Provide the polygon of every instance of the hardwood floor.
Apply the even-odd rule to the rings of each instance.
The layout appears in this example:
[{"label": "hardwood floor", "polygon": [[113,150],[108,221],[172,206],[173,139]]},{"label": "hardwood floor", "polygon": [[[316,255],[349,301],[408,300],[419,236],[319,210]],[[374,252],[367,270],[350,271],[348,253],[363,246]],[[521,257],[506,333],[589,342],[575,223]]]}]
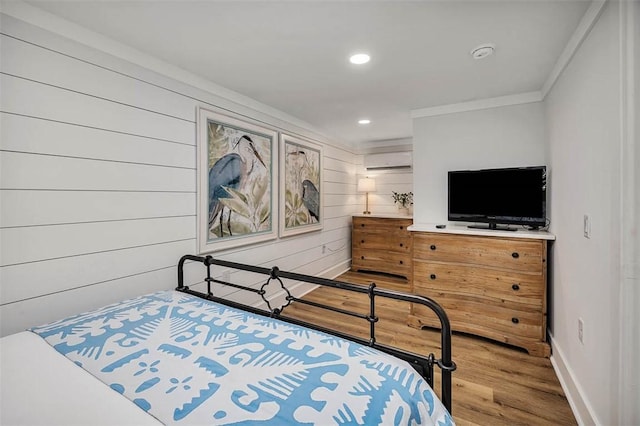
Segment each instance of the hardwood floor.
[{"label": "hardwood floor", "polygon": [[[454,333],[452,347],[453,359],[458,368],[453,374],[452,413],[457,425],[577,425],[549,359],[530,356],[524,351],[477,337]],[[439,357],[440,343],[439,332],[431,330],[418,330],[407,326],[408,305],[402,302],[377,298],[377,315],[381,318],[376,327],[376,337],[379,342],[401,347],[414,352],[425,354],[432,352]],[[289,316],[337,328],[344,332],[368,338],[369,323],[360,320],[306,305],[294,303],[284,311]],[[355,310],[364,313],[368,312],[369,301],[366,295],[347,293],[343,290],[322,287],[308,294],[303,299]],[[368,284],[373,281],[380,287],[406,291],[407,284],[405,280],[378,275],[346,272],[338,280],[360,284]],[[436,366],[434,390],[439,393],[439,370]]]}]

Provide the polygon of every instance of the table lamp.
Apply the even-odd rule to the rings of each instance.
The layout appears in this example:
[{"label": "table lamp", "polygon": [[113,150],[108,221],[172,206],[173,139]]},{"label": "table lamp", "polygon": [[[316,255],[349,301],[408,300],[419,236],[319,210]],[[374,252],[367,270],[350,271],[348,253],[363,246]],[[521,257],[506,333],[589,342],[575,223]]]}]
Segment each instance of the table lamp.
[{"label": "table lamp", "polygon": [[375,192],[375,180],[370,178],[362,178],[358,180],[357,191],[360,192],[365,192],[366,205],[365,210],[362,214],[372,214],[369,210],[368,197],[368,192]]}]

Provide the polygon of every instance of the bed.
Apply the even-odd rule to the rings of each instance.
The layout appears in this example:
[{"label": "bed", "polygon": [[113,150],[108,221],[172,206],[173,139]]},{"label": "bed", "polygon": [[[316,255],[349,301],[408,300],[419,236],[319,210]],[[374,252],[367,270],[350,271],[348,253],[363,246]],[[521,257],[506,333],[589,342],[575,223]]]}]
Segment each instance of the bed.
[{"label": "bed", "polygon": [[[115,424],[120,425],[187,424],[275,425],[316,424],[451,425],[451,373],[456,369],[451,357],[451,333],[446,313],[430,299],[410,294],[315,277],[220,260],[210,257],[186,255],[178,263],[178,286],[173,290],[144,295],[0,339],[2,384],[0,424],[25,424]],[[433,309],[442,322],[441,356],[413,354],[376,342],[375,299],[380,297],[422,304]],[[371,303],[369,313],[352,312],[332,306],[312,305],[368,322],[371,331],[368,339],[346,335],[284,316],[285,307],[292,303],[311,303],[291,295],[283,281],[304,282],[368,294]],[[260,289],[214,278],[213,267],[230,268],[268,276]],[[264,299],[267,311],[216,297],[214,286],[225,286],[255,293]],[[206,291],[200,292],[185,286],[185,263],[203,265],[205,274]],[[285,303],[276,307],[266,296],[266,287],[275,285],[285,296]],[[442,369],[440,399],[432,390],[434,365]]]}]

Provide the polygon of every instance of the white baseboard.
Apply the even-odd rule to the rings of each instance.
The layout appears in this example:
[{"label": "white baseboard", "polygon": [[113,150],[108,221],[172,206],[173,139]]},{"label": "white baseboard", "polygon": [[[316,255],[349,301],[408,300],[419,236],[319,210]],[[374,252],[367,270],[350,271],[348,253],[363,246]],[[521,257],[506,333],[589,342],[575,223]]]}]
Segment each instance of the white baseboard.
[{"label": "white baseboard", "polygon": [[576,420],[579,425],[599,425],[601,424],[597,419],[591,406],[577,380],[575,380],[575,375],[567,362],[563,352],[557,344],[552,335],[549,335],[552,349],[552,355],[550,360],[562,387]]},{"label": "white baseboard", "polygon": [[349,258],[325,270],[318,274],[318,276],[330,279],[334,279],[344,273],[350,270],[351,266],[351,259]]}]

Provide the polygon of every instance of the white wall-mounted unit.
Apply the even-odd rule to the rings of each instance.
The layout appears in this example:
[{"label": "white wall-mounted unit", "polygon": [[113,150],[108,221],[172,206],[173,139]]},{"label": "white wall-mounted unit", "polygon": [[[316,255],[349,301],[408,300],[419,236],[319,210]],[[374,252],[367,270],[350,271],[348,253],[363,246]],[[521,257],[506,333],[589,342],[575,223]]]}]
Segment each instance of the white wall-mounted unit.
[{"label": "white wall-mounted unit", "polygon": [[364,165],[367,170],[380,170],[403,169],[410,169],[412,166],[412,152],[406,151],[408,152],[397,152],[373,154],[364,155]]}]

